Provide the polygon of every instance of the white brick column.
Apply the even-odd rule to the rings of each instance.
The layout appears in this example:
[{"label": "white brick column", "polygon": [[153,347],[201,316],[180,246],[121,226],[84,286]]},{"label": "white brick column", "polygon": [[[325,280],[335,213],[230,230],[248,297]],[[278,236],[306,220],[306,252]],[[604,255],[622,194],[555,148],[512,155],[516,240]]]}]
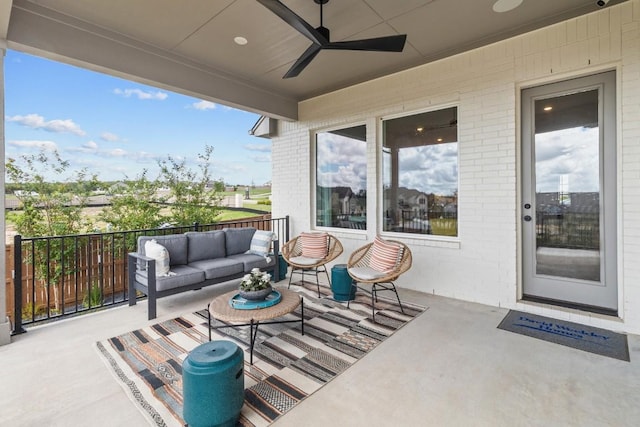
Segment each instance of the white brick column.
[{"label": "white brick column", "polygon": [[[2,194],[0,198],[0,232],[4,243],[2,249],[6,248],[5,211],[5,201],[4,192],[5,186],[5,139],[4,126],[5,122],[4,99],[4,62],[6,49],[2,48],[0,51],[0,157],[2,161],[0,168],[0,190],[2,190]],[[10,335],[11,329],[9,320],[6,311],[6,270],[4,250],[0,260],[0,290],[0,345],[2,345],[10,343]]]}]

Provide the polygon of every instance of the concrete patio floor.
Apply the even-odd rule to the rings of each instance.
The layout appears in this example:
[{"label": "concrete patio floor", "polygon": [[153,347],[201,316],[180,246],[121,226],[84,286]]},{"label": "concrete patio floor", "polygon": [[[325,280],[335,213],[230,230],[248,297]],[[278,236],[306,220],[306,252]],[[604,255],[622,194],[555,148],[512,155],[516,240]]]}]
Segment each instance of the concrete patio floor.
[{"label": "concrete patio floor", "polygon": [[[497,329],[507,310],[409,291],[401,291],[402,299],[429,306],[428,310],[347,370],[272,424],[276,427],[325,426],[634,426],[640,425],[640,336],[629,336],[630,363],[588,353]],[[146,301],[134,307],[125,306],[78,318],[29,329],[28,333],[14,337],[12,343],[0,348],[0,426],[146,426],[147,422],[99,357],[94,345],[97,341],[202,308],[215,296],[235,288],[233,283],[161,299],[158,305],[159,319],[146,321]]]}]

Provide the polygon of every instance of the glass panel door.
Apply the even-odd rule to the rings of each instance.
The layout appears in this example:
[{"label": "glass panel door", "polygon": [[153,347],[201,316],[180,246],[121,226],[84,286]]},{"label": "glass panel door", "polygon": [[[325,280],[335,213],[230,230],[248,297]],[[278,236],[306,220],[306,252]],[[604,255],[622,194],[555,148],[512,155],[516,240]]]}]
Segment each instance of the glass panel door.
[{"label": "glass panel door", "polygon": [[525,298],[537,298],[559,303],[617,311],[615,192],[615,73],[611,72],[534,88],[523,91],[523,208],[523,293]]}]

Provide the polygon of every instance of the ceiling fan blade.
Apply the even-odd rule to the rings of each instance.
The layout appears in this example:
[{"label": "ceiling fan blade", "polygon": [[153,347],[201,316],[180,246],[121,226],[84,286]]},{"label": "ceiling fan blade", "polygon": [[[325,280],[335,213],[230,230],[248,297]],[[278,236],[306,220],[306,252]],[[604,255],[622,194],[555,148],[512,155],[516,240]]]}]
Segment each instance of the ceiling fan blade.
[{"label": "ceiling fan blade", "polygon": [[396,35],[394,36],[389,36],[376,38],[348,41],[332,42],[327,45],[322,47],[327,49],[346,50],[378,51],[391,52],[402,52],[406,41],[406,35]]},{"label": "ceiling fan blade", "polygon": [[319,53],[322,48],[322,46],[316,44],[312,44],[296,61],[283,77],[283,79],[290,78],[298,76],[315,57]]},{"label": "ceiling fan blade", "polygon": [[323,35],[278,0],[258,0],[258,2],[270,10],[303,35],[309,39],[315,44],[320,45],[326,45],[330,42]]}]

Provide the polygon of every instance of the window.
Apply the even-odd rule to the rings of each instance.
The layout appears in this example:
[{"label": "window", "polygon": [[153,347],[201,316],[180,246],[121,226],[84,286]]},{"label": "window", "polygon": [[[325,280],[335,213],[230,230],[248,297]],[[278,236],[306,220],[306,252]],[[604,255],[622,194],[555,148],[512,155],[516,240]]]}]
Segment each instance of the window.
[{"label": "window", "polygon": [[457,117],[457,106],[445,109],[397,118],[383,121],[383,230],[404,233],[431,234],[445,236],[457,236],[458,150]]},{"label": "window", "polygon": [[358,229],[366,229],[366,125],[361,125],[353,127],[324,132],[317,132],[316,137],[316,226]]}]

